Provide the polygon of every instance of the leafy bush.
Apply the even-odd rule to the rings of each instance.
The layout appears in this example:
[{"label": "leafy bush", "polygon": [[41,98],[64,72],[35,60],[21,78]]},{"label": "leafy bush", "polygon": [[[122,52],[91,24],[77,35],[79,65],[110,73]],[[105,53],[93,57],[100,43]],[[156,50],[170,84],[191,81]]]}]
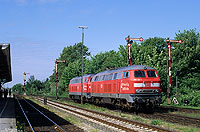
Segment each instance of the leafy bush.
[{"label": "leafy bush", "polygon": [[162,121],[160,120],[152,120],[151,123],[151,125],[162,125]]}]

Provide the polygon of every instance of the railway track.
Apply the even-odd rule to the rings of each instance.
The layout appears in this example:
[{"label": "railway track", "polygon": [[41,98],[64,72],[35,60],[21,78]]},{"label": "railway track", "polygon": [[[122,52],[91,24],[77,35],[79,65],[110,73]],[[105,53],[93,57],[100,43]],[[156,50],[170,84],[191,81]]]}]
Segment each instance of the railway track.
[{"label": "railway track", "polygon": [[177,107],[171,106],[160,106],[161,109],[167,111],[172,111],[170,112],[176,111],[180,112],[193,113],[200,113],[200,109],[186,108]]},{"label": "railway track", "polygon": [[158,119],[163,120],[168,122],[180,124],[186,126],[184,125],[198,127],[200,128],[200,120],[199,118],[195,118],[183,116],[174,114],[166,113],[158,113],[148,114],[142,113],[138,113],[139,116],[150,119]]},{"label": "railway track", "polygon": [[[200,113],[200,109],[188,108],[184,108],[172,106],[160,106],[158,110],[156,111],[159,112],[170,112],[168,111],[172,112],[176,111],[180,112],[195,113]],[[58,97],[62,100],[69,101],[74,101],[70,99],[71,98],[63,97]],[[46,96],[49,98],[54,99],[57,97],[51,96]],[[41,97],[43,96],[38,96]]]},{"label": "railway track", "polygon": [[[200,128],[200,118],[197,118],[185,116],[174,114],[170,114],[169,111],[173,112],[174,111],[184,112],[191,113],[198,113],[200,112],[199,109],[186,108],[172,107],[162,106],[157,109],[156,109],[154,113],[150,113],[149,115],[149,113],[141,112],[137,113],[137,115],[143,117],[143,118],[152,119],[158,119],[173,123],[175,123],[183,125],[198,127]],[[70,101],[72,100],[68,98],[64,98],[64,97],[60,99]],[[134,114],[131,112],[124,112],[128,114]],[[56,97],[48,97],[53,99]]]},{"label": "railway track", "polygon": [[56,132],[56,131],[61,132],[67,132],[64,129],[51,119],[48,117],[50,113],[46,112],[45,114],[35,107],[35,106],[25,99],[23,99],[18,97],[16,98],[20,108],[23,113],[24,116],[29,126],[24,128],[24,131],[28,131],[37,132],[41,131]]},{"label": "railway track", "polygon": [[[62,110],[86,120],[90,121],[102,126],[107,129],[106,131],[131,132],[170,132],[172,131],[168,130],[162,128],[149,125],[135,121],[130,120],[123,118],[118,117],[103,113],[94,111],[79,107],[70,105],[64,103],[60,103],[52,100],[48,100],[47,103],[48,105],[59,109]],[[43,99],[38,97],[36,97],[34,98],[40,101],[43,102]]]}]

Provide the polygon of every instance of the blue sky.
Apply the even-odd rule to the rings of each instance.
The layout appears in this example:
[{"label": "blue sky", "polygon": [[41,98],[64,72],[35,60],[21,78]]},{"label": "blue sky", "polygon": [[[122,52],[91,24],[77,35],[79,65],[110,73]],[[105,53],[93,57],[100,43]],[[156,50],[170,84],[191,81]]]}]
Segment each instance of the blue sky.
[{"label": "blue sky", "polygon": [[200,26],[200,1],[198,0],[116,0],[0,0],[0,43],[11,43],[12,72],[13,74],[13,81],[4,85],[10,87],[17,83],[23,83],[23,72],[29,72],[37,78],[37,79],[44,80],[51,75],[54,68],[54,60],[58,58],[64,47],[81,41],[81,31],[77,26],[84,25],[89,26],[85,33],[85,43],[93,55],[110,50],[118,50],[119,44],[126,44],[124,39],[128,34],[132,37],[142,37],[145,39],[152,37],[174,38],[176,33],[180,30],[181,32],[196,28],[199,33]]}]

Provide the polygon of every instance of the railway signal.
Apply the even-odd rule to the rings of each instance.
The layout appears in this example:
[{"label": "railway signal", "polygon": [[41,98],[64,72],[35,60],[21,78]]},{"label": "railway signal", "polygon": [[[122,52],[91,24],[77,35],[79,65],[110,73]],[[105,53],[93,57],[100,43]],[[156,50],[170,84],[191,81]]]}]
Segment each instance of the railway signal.
[{"label": "railway signal", "polygon": [[143,39],[142,37],[138,38],[130,38],[129,34],[128,37],[125,38],[126,42],[127,40],[128,50],[128,66],[131,66],[131,45],[133,42],[134,41],[141,41],[142,43]]},{"label": "railway signal", "polygon": [[24,71],[24,95],[26,95],[25,87],[26,81],[26,75],[31,73],[25,73]]},{"label": "railway signal", "polygon": [[169,37],[166,41],[168,44],[168,82],[167,97],[167,104],[170,104],[171,103],[170,98],[171,83],[171,44],[174,43],[182,43],[182,40],[170,40]]},{"label": "railway signal", "polygon": [[56,60],[55,62],[56,76],[56,101],[58,98],[58,81],[59,83],[58,76],[58,69],[57,71],[58,67],[57,69],[58,65],[57,67],[58,63],[66,63],[66,61],[64,60]]}]

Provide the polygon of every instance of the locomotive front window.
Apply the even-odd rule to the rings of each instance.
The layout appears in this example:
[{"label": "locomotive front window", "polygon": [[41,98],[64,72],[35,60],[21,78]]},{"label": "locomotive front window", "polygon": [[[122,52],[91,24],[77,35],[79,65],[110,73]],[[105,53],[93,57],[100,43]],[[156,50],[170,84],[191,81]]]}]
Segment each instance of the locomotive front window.
[{"label": "locomotive front window", "polygon": [[134,77],[146,77],[145,74],[145,73],[146,72],[142,71],[138,70],[140,71],[134,71]]},{"label": "locomotive front window", "polygon": [[147,73],[148,77],[158,77],[155,71],[147,71]]}]

